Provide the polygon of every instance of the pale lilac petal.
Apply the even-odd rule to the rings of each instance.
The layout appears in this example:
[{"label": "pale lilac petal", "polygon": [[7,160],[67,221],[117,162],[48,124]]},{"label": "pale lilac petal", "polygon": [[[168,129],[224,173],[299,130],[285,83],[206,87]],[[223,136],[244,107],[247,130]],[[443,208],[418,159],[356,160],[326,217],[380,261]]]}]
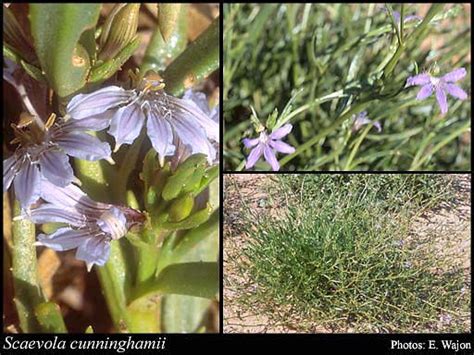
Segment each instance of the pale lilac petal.
[{"label": "pale lilac petal", "polygon": [[182,98],[183,99],[192,100],[204,113],[209,114],[210,114],[210,110],[207,98],[205,94],[201,92],[196,92],[191,89],[187,89],[189,90],[186,90]]},{"label": "pale lilac petal", "polygon": [[151,142],[153,147],[158,154],[162,163],[164,161],[164,157],[173,155],[175,152],[175,147],[173,143],[173,132],[170,123],[165,119],[158,116],[155,112],[151,111],[148,116],[147,121],[147,134]]},{"label": "pale lilac petal", "polygon": [[102,231],[113,236],[113,239],[118,239],[124,236],[127,232],[127,226],[126,228],[127,221],[126,217],[122,211],[115,207],[111,207],[109,211],[102,215],[100,219],[97,220],[97,224]]},{"label": "pale lilac petal", "polygon": [[56,142],[60,147],[68,155],[81,159],[93,161],[110,158],[111,154],[111,150],[109,144],[105,142],[101,142],[98,138],[85,133],[70,133],[59,136]]},{"label": "pale lilac petal", "polygon": [[259,144],[254,148],[252,149],[248,157],[247,156],[247,161],[245,167],[247,169],[249,169],[253,167],[262,155],[265,146],[263,144]]},{"label": "pale lilac petal", "polygon": [[414,14],[412,15],[406,16],[404,20],[404,24],[406,22],[414,21],[412,20],[417,20],[421,21],[423,18],[420,16]]},{"label": "pale lilac petal", "polygon": [[64,153],[60,151],[46,151],[39,157],[39,162],[41,169],[41,174],[55,185],[63,187],[71,183],[74,177],[72,168],[69,162],[68,156]]},{"label": "pale lilac petal", "polygon": [[467,73],[465,68],[458,68],[444,75],[442,78],[445,82],[455,82],[465,77]]},{"label": "pale lilac petal", "polygon": [[15,156],[11,156],[11,157],[4,160],[3,163],[3,192],[6,192],[10,186],[15,176],[16,172],[15,166],[16,162],[16,160]]},{"label": "pale lilac petal", "polygon": [[80,94],[73,97],[67,105],[67,112],[73,119],[81,119],[92,116],[95,116],[104,112],[112,108],[118,107],[119,105],[124,104],[133,99],[137,94],[133,91],[129,91],[117,86],[109,86],[88,94]]},{"label": "pale lilac petal", "polygon": [[83,230],[74,230],[70,228],[66,227],[64,228],[60,228],[52,234],[48,235],[42,234],[38,235],[38,240],[35,244],[39,246],[44,246],[52,249],[58,251],[64,251],[76,248],[87,243],[88,240],[92,238],[89,231],[87,229]]},{"label": "pale lilac petal", "polygon": [[115,113],[115,110],[110,110],[108,111],[96,116],[92,116],[88,117],[78,120],[70,120],[63,126],[62,130],[74,131],[83,130],[100,131],[109,127],[111,120]]},{"label": "pale lilac petal", "polygon": [[110,251],[110,243],[104,238],[97,236],[93,236],[80,245],[77,250],[76,255],[77,259],[85,261],[88,267],[89,271],[93,264],[97,264],[99,266],[103,266],[107,261],[109,257]]},{"label": "pale lilac petal", "polygon": [[37,224],[50,223],[52,222],[57,223],[66,223],[73,226],[78,227],[82,227],[86,225],[83,215],[76,209],[71,207],[57,206],[53,204],[49,203],[44,203],[37,208],[32,209],[26,218],[33,222]]},{"label": "pale lilac petal", "polygon": [[419,100],[423,100],[430,96],[432,96],[431,95],[433,91],[433,85],[429,84],[423,86],[422,87],[418,93],[416,98]]},{"label": "pale lilac petal", "polygon": [[427,73],[424,73],[420,74],[413,76],[407,78],[407,84],[408,86],[417,85],[424,85],[429,84],[431,80],[429,75]]},{"label": "pale lilac petal", "polygon": [[461,100],[463,100],[467,99],[468,96],[466,92],[456,85],[454,84],[445,83],[444,86],[445,90],[452,96]]},{"label": "pale lilac petal", "polygon": [[380,122],[376,121],[377,122],[373,122],[373,124],[376,128],[379,133],[383,130],[382,129]]},{"label": "pale lilac petal", "polygon": [[207,138],[219,142],[219,123],[215,121],[207,114],[201,110],[197,104],[190,100],[179,99],[169,96],[171,103],[175,105],[175,109],[173,112],[173,119],[178,121],[183,119],[188,121],[193,120],[199,124],[204,130],[206,132]]},{"label": "pale lilac petal", "polygon": [[219,105],[217,105],[217,106],[213,108],[210,114],[210,117],[214,122],[219,123],[220,118],[220,114]]},{"label": "pale lilac petal", "polygon": [[275,131],[270,134],[269,138],[272,139],[276,139],[276,140],[280,139],[284,137],[290,133],[292,129],[292,125],[290,124],[285,124],[285,125],[281,127]]},{"label": "pale lilac petal", "polygon": [[276,158],[275,154],[269,146],[265,146],[264,151],[264,155],[265,159],[271,166],[273,170],[274,171],[278,171],[280,167],[280,166],[277,159]]},{"label": "pale lilac petal", "polygon": [[121,108],[116,112],[113,119],[112,119],[108,133],[115,138],[116,144],[114,151],[117,151],[122,144],[131,144],[139,136],[145,120],[145,116],[140,106],[136,104],[132,104]]},{"label": "pale lilac petal", "polygon": [[20,201],[21,209],[28,209],[30,205],[37,201],[40,196],[41,186],[40,188],[41,175],[39,170],[37,166],[33,164],[29,163],[25,163],[20,170],[14,180],[15,196]]},{"label": "pale lilac petal", "polygon": [[245,137],[242,141],[245,147],[250,149],[251,148],[255,146],[259,143],[259,139],[257,138],[252,139],[246,138]]},{"label": "pale lilac petal", "polygon": [[191,154],[201,153],[207,155],[210,165],[214,159],[216,155],[216,151],[209,141],[203,128],[195,121],[191,119],[186,121],[182,120],[177,120],[173,122],[173,127],[177,135],[182,143],[190,150]]},{"label": "pale lilac petal", "polygon": [[46,201],[57,206],[67,208],[72,207],[89,215],[99,214],[109,209],[111,205],[94,201],[87,196],[81,189],[73,184],[71,184],[65,187],[59,187],[51,183],[45,179],[41,179],[41,198]]},{"label": "pale lilac petal", "polygon": [[438,87],[437,89],[436,87],[436,97],[441,110],[441,112],[443,115],[447,113],[448,109],[447,98],[446,94],[443,89]]},{"label": "pale lilac petal", "polygon": [[291,154],[295,152],[295,148],[290,145],[279,140],[271,140],[269,143],[269,145],[277,151],[281,153],[287,154]]}]

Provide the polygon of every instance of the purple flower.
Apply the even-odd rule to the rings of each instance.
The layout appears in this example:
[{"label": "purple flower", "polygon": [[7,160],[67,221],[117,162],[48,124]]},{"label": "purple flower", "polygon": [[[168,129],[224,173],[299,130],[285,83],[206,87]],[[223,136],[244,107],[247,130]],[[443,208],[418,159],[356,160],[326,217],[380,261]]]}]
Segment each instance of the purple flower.
[{"label": "purple flower", "polygon": [[411,86],[415,85],[422,86],[416,97],[419,100],[423,100],[430,96],[435,92],[436,98],[440,107],[442,115],[446,114],[448,110],[447,93],[456,98],[463,100],[467,99],[467,93],[459,87],[453,83],[465,77],[467,71],[463,68],[458,68],[439,78],[434,77],[427,73],[418,74],[407,79],[407,86]]},{"label": "purple flower", "polygon": [[376,121],[375,122],[368,118],[366,113],[368,112],[364,111],[356,115],[353,116],[353,124],[352,131],[355,132],[359,130],[363,125],[370,124],[372,123],[376,128],[379,133],[383,130],[382,129],[380,122]]},{"label": "purple flower", "polygon": [[116,206],[104,203],[96,202],[91,199],[79,188],[72,184],[65,187],[59,187],[42,178],[41,183],[41,198],[47,202],[31,210],[28,215],[24,215],[15,218],[20,219],[26,218],[35,223],[65,223],[69,226],[57,229],[53,234],[39,234],[36,245],[45,246],[57,251],[64,251],[77,248],[76,258],[86,262],[89,272],[93,265],[103,266],[108,260],[110,252],[110,241],[122,238],[133,225],[143,223],[144,219],[143,215],[139,212],[127,207]]},{"label": "purple flower", "polygon": [[[404,17],[404,23],[409,22],[414,20],[418,20],[419,21],[423,20],[423,17],[419,16],[414,13],[410,15]],[[393,17],[396,24],[400,23],[400,19],[401,15],[399,11],[392,11]],[[386,5],[381,5],[381,10],[388,14],[390,14]]]},{"label": "purple flower", "polygon": [[34,122],[26,127],[13,126],[15,135],[14,143],[20,143],[13,155],[3,161],[3,192],[7,191],[13,181],[16,197],[19,201],[22,209],[26,210],[39,198],[41,191],[40,182],[42,176],[58,187],[68,186],[75,178],[67,155],[87,160],[110,159],[110,146],[91,135],[84,133],[85,130],[91,129],[91,119],[83,122],[65,121],[61,119],[56,124],[52,118],[43,128],[39,128]]},{"label": "purple flower", "polygon": [[88,94],[80,94],[72,98],[67,107],[67,112],[74,120],[81,120],[87,118],[102,118],[106,127],[110,125],[108,133],[115,137],[116,145],[114,151],[117,151],[122,144],[131,144],[137,138],[146,122],[147,133],[153,147],[158,152],[161,165],[163,165],[165,156],[173,156],[179,143],[185,147],[188,155],[199,153],[207,154],[210,164],[215,159],[216,151],[213,143],[219,143],[219,124],[215,119],[217,110],[210,112],[205,97],[188,91],[181,100],[162,91],[162,82],[145,78],[143,88],[128,90],[115,86],[109,86]]},{"label": "purple flower", "polygon": [[291,154],[295,152],[295,148],[286,143],[282,142],[281,139],[290,133],[292,129],[292,124],[286,124],[269,135],[263,130],[258,138],[251,139],[245,138],[243,142],[246,148],[253,148],[248,156],[245,168],[248,169],[252,168],[263,154],[265,159],[271,166],[274,171],[279,171],[280,166],[276,158],[276,152],[287,154]]}]

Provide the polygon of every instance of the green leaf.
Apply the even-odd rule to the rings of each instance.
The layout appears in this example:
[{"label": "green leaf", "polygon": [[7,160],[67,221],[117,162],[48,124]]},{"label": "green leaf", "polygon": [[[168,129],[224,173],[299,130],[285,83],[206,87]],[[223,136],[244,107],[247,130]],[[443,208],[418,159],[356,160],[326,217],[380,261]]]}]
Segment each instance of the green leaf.
[{"label": "green leaf", "polygon": [[61,97],[67,96],[79,90],[85,85],[91,64],[88,52],[79,42],[82,34],[87,30],[94,28],[98,19],[101,5],[97,4],[30,4],[30,15],[31,29],[34,40],[35,49],[43,70],[51,87]]},{"label": "green leaf", "polygon": [[187,47],[185,51],[176,58],[166,69],[163,73],[163,77],[166,84],[165,90],[173,95],[177,96],[183,93],[185,89],[191,87],[205,77],[214,71],[219,68],[219,45],[220,41],[219,30],[219,17],[217,17],[205,31],[192,43]]},{"label": "green leaf", "polygon": [[152,298],[166,294],[179,294],[211,299],[215,299],[219,286],[218,266],[217,262],[191,262],[189,263],[174,264],[167,267],[161,272],[157,278],[144,283],[138,286],[134,294],[134,302],[138,302],[142,297]]}]

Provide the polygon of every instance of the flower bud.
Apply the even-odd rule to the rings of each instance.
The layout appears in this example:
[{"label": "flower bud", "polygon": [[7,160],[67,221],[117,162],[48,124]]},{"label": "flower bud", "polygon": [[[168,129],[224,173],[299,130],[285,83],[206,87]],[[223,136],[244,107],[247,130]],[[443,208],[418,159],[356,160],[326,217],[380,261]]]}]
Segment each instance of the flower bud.
[{"label": "flower bud", "polygon": [[107,18],[104,24],[102,33],[100,37],[100,50],[99,59],[102,60],[112,59],[131,42],[135,39],[138,25],[138,20],[140,4],[117,4]]},{"label": "flower bud", "polygon": [[183,220],[189,216],[194,206],[194,198],[191,194],[187,194],[173,201],[170,207],[169,212],[169,222],[179,222]]}]

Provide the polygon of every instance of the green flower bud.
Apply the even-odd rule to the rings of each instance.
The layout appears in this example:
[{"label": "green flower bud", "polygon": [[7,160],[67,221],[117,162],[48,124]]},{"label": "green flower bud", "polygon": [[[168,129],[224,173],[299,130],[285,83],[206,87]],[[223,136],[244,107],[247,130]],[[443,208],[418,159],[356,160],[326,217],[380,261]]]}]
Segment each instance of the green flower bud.
[{"label": "green flower bud", "polygon": [[192,229],[204,223],[209,219],[211,214],[212,214],[213,210],[212,206],[208,204],[207,207],[192,214],[186,218],[178,222],[167,221],[162,224],[162,227],[169,230]]},{"label": "green flower bud", "polygon": [[169,222],[179,222],[183,220],[189,216],[194,206],[194,198],[191,194],[187,194],[173,201],[170,207],[169,212]]},{"label": "green flower bud", "polygon": [[117,4],[106,19],[100,38],[100,49],[99,60],[105,60],[113,58],[130,43],[135,40],[138,24],[138,20],[140,4]]}]

